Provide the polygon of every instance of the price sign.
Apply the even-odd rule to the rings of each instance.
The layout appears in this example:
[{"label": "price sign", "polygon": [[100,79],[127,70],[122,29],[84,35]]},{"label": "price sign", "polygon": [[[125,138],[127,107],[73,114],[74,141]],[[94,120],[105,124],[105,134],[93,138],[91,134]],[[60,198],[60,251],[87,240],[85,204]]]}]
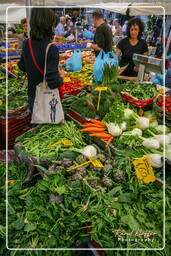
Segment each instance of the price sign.
[{"label": "price sign", "polygon": [[98,91],[105,91],[109,88],[107,87],[96,87],[95,90]]},{"label": "price sign", "polygon": [[63,139],[62,141],[61,139],[61,144],[65,145],[66,146],[72,146],[73,144],[73,142],[71,140],[67,139]]},{"label": "price sign", "polygon": [[83,163],[79,165],[75,166],[68,170],[67,169],[68,172],[78,168],[85,165],[92,163],[94,167],[104,168],[102,167],[104,167],[102,163],[101,164],[100,160],[89,158],[89,161]]},{"label": "price sign", "polygon": [[104,91],[105,91],[109,88],[107,87],[97,87],[96,86],[95,91],[99,91],[98,99],[97,110],[99,110],[101,97],[101,92]]},{"label": "price sign", "polygon": [[145,158],[141,158],[133,161],[133,163],[138,180],[143,183],[147,183],[154,182],[156,179],[154,174],[153,169],[151,165],[150,160],[148,157],[143,157]]},{"label": "price sign", "polygon": [[7,180],[6,183],[11,184],[15,183],[15,180]]},{"label": "price sign", "polygon": [[91,159],[90,157],[90,160],[94,167],[96,167],[103,168],[104,166],[101,162],[100,160],[96,159]]},{"label": "price sign", "polygon": [[61,140],[55,143],[48,146],[48,148],[53,147],[57,145],[62,144],[66,146],[72,146],[73,144],[73,142],[71,140],[67,139],[61,139]]},{"label": "price sign", "polygon": [[83,163],[79,165],[75,166],[68,170],[67,169],[68,172],[83,166],[87,164],[91,163],[90,159],[89,161]]}]

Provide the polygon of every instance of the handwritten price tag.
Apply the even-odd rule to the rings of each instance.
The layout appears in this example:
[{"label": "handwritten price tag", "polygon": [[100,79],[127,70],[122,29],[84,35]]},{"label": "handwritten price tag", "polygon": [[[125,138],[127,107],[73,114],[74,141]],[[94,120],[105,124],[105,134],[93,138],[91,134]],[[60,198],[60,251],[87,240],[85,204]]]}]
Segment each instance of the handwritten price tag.
[{"label": "handwritten price tag", "polygon": [[83,166],[91,163],[94,167],[104,168],[102,167],[104,167],[100,160],[89,158],[89,161],[83,163],[79,165],[75,166],[68,170],[67,169],[68,172]]},{"label": "handwritten price tag", "polygon": [[143,183],[147,183],[154,182],[156,179],[154,174],[153,169],[151,165],[150,160],[148,157],[143,157],[145,158],[141,158],[133,161],[133,163],[138,180]]},{"label": "handwritten price tag", "polygon": [[104,166],[101,162],[100,160],[96,159],[90,159],[90,160],[94,167],[96,167],[103,168]]},{"label": "handwritten price tag", "polygon": [[105,91],[109,88],[107,87],[96,87],[95,90],[98,91]]},{"label": "handwritten price tag", "polygon": [[109,88],[107,87],[97,87],[93,90],[98,91],[99,91],[98,99],[97,110],[99,110],[101,97],[101,92],[104,91],[105,91]]},{"label": "handwritten price tag", "polygon": [[67,139],[61,139],[61,140],[55,143],[48,146],[48,148],[53,147],[57,145],[62,144],[66,146],[72,146],[73,144],[73,142],[71,140]]}]

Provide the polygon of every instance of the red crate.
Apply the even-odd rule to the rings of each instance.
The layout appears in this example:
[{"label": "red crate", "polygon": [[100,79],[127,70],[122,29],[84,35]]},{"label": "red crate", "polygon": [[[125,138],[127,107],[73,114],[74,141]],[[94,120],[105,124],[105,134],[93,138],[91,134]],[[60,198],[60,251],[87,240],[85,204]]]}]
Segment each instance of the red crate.
[{"label": "red crate", "polygon": [[11,149],[12,149],[16,138],[17,137],[25,132],[30,129],[31,125],[31,116],[28,110],[26,110],[26,111],[19,115],[17,115],[14,117],[8,117],[7,121],[7,123],[5,118],[0,118],[0,145],[1,149],[5,149],[6,147],[6,127],[8,130],[7,129],[8,139],[8,148]]}]

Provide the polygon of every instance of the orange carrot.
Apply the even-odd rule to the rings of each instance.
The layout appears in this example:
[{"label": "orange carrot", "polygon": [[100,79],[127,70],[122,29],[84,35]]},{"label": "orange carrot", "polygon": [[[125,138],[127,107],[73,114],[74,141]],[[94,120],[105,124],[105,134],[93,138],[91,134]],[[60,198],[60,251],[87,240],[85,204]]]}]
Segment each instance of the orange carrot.
[{"label": "orange carrot", "polygon": [[87,123],[81,126],[84,127],[97,127],[101,128],[103,126],[101,125],[91,123]]},{"label": "orange carrot", "polygon": [[112,141],[113,139],[113,136],[111,136],[107,142],[106,145],[107,148]]},{"label": "orange carrot", "polygon": [[102,122],[98,120],[91,120],[89,121],[95,124],[102,125],[100,126],[104,126],[106,125]]},{"label": "orange carrot", "polygon": [[79,130],[82,131],[86,131],[89,132],[87,131],[92,132],[94,133],[95,132],[104,132],[105,130],[105,129],[101,127],[102,128],[96,127],[89,127]]},{"label": "orange carrot", "polygon": [[109,139],[110,138],[101,138],[102,141],[106,143]]},{"label": "orange carrot", "polygon": [[99,132],[95,133],[89,134],[89,136],[95,136],[101,138],[109,138],[112,136],[104,132],[99,133],[101,132],[97,133]]}]

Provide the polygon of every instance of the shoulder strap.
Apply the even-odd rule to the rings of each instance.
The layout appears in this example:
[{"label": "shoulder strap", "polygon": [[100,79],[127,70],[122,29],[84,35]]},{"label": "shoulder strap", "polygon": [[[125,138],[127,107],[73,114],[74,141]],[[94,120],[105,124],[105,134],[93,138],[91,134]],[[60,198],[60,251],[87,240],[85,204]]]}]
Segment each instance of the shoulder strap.
[{"label": "shoulder strap", "polygon": [[43,81],[45,82],[45,77],[46,73],[47,69],[46,71],[47,63],[47,57],[48,51],[51,45],[55,44],[52,42],[53,43],[49,43],[46,48],[45,59],[44,72],[44,77]]},{"label": "shoulder strap", "polygon": [[32,47],[31,40],[31,38],[29,38],[28,41],[29,47],[33,62],[36,67],[41,74],[44,75],[43,71],[42,71],[36,61]]}]

